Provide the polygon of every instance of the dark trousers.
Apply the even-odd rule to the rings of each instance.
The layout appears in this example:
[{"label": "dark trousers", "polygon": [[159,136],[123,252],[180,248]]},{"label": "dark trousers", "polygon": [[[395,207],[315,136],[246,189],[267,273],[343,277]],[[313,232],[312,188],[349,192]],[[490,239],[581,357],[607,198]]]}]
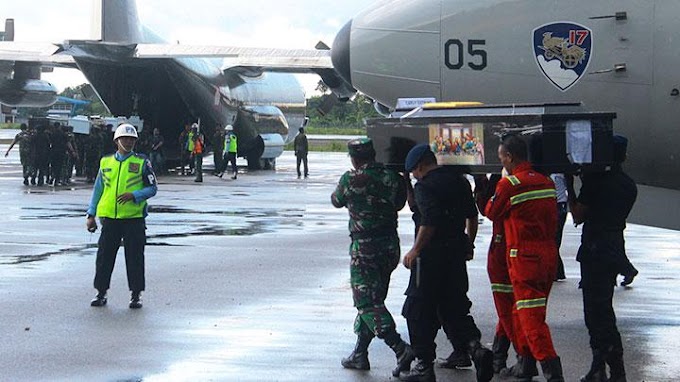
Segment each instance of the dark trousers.
[{"label": "dark trousers", "polygon": [[123,238],[129,291],[140,292],[145,289],[144,263],[145,233],[145,222],[144,218],[128,219],[117,219],[101,218],[102,229],[98,244],[98,250],[96,260],[96,272],[94,280],[94,287],[99,291],[104,292],[109,289],[111,277],[114,268],[116,256]]},{"label": "dark trousers", "polygon": [[302,175],[300,170],[300,166],[302,162],[304,169],[304,176],[307,177],[308,175],[308,162],[307,155],[301,155],[297,156],[297,162],[296,166],[298,178]]},{"label": "dark trousers", "polygon": [[558,250],[558,256],[557,279],[563,279],[566,277],[563,262],[561,258],[559,250],[561,245],[563,234],[564,225],[565,225],[568,212],[567,203],[562,201],[561,203],[557,203],[558,215],[558,224],[556,234],[556,242]]},{"label": "dark trousers", "polygon": [[203,177],[202,170],[203,157],[202,154],[194,154],[194,159],[196,172],[196,176],[195,180],[198,181],[202,181]]},{"label": "dark trousers", "polygon": [[[436,357],[436,349],[435,338],[439,328],[443,326],[445,333],[456,349],[463,348],[471,342],[481,339],[481,334],[470,314],[471,303],[467,295],[468,287],[468,280],[465,262],[462,260],[453,265],[451,272],[448,276],[449,284],[444,290],[430,290],[425,293],[411,295],[407,297],[402,310],[402,315],[406,318],[412,347],[417,358],[429,363],[434,361]],[[421,280],[429,276],[426,271],[422,273]]]},{"label": "dark trousers", "polygon": [[229,163],[231,163],[232,172],[235,174],[237,173],[236,157],[236,153],[234,153],[228,152],[224,154],[224,157],[222,165],[222,172],[226,171],[226,169]]},{"label": "dark trousers", "polygon": [[590,262],[581,262],[581,287],[583,295],[584,313],[585,322],[590,335],[590,345],[592,349],[606,353],[612,351],[623,352],[620,334],[617,328],[615,313],[613,307],[613,295],[618,271],[607,262],[588,261]]},{"label": "dark trousers", "polygon": [[65,164],[66,154],[59,154],[53,153],[51,161],[51,177],[54,182],[58,183],[62,181],[62,169]]}]

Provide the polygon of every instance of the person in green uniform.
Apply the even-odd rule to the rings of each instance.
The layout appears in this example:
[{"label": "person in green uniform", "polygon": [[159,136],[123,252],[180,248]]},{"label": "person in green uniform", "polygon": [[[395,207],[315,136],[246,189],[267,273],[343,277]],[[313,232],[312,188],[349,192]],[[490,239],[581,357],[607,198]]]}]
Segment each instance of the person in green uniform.
[{"label": "person in green uniform", "polygon": [[353,352],[341,362],[343,367],[351,369],[369,370],[370,366],[368,358],[368,347],[374,337],[382,338],[395,353],[397,358],[397,366],[393,371],[393,376],[398,376],[401,371],[408,371],[414,355],[410,345],[401,339],[392,316],[385,306],[384,302],[387,295],[391,274],[400,261],[400,248],[397,230],[397,212],[402,209],[406,201],[406,186],[402,176],[375,161],[375,152],[371,139],[363,138],[348,142],[348,149],[354,169],[344,173],[331,197],[332,204],[337,208],[347,207],[349,214],[349,227],[351,242],[349,249],[350,257],[350,281],[353,293],[354,305],[358,311],[354,325],[357,341]]}]

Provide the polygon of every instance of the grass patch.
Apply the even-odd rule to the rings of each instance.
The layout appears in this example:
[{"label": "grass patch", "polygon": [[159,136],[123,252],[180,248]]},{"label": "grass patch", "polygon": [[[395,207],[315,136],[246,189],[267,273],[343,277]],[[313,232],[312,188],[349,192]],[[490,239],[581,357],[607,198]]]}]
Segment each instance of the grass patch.
[{"label": "grass patch", "polygon": [[317,127],[309,126],[304,128],[307,134],[320,135],[366,135],[366,128],[355,128],[333,127]]},{"label": "grass patch", "polygon": [[[346,152],[347,150],[346,141],[342,140],[335,140],[331,141],[320,142],[310,141],[309,144],[309,151],[318,152]],[[284,150],[290,151],[294,151],[293,144],[294,143],[290,143],[284,146]]]},{"label": "grass patch", "polygon": [[20,124],[18,123],[0,123],[0,129],[18,129],[20,128]]}]

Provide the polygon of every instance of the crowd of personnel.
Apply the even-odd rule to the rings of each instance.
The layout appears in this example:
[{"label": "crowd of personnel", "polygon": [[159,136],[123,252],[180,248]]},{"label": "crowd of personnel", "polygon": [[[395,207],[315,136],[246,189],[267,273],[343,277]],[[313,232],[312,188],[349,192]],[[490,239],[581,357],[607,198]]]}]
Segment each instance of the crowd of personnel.
[{"label": "crowd of personnel", "polygon": [[[455,167],[439,166],[429,144],[415,145],[405,159],[405,172],[401,175],[376,161],[372,141],[366,138],[350,141],[348,147],[353,169],[344,173],[330,198],[336,208],[348,208],[350,238],[350,282],[357,311],[354,326],[357,342],[351,354],[340,362],[347,369],[369,370],[368,348],[373,338],[379,337],[395,352],[397,364],[392,374],[403,381],[435,382],[435,336],[442,328],[453,346],[453,353],[439,365],[446,368],[475,367],[477,381],[489,381],[498,373],[503,380],[530,381],[539,374],[537,363],[541,366],[544,378],[550,382],[564,382],[561,360],[555,349],[547,321],[547,304],[553,282],[565,278],[558,251],[564,219],[564,202],[568,203],[576,224],[584,224],[582,239],[577,258],[580,264],[585,324],[590,336],[593,363],[580,382],[626,382],[622,340],[617,328],[613,305],[613,290],[618,275],[625,275],[623,285],[629,284],[637,273],[625,254],[623,231],[637,194],[635,183],[621,169],[626,156],[627,139],[614,136],[614,163],[606,174],[581,174],[582,187],[577,195],[572,175],[551,176],[536,171],[528,160],[528,145],[517,136],[506,136],[498,146],[498,156],[503,168],[503,175],[476,175],[474,193],[465,174]],[[470,312],[472,304],[467,295],[469,285],[466,262],[473,258],[479,211],[493,222],[492,240],[489,246],[487,268],[498,318],[492,350],[480,344],[481,334]],[[402,339],[385,304],[391,274],[401,259],[396,215],[407,202],[413,213],[415,237],[412,247],[403,257],[402,263],[411,273],[402,312],[408,327],[410,344]],[[517,355],[517,364],[507,367],[508,350],[512,345]],[[559,198],[554,178],[563,183],[566,199]],[[412,187],[410,173],[418,180]]]},{"label": "crowd of personnel", "polygon": [[[5,154],[6,158],[15,145],[19,144],[20,160],[22,167],[23,185],[30,185],[41,186],[47,185],[56,186],[71,184],[73,176],[84,177],[86,182],[92,184],[98,174],[101,157],[115,153],[116,149],[113,139],[113,128],[112,124],[92,123],[88,134],[75,134],[72,126],[63,125],[59,122],[40,124],[30,128],[27,124],[20,124],[20,131],[15,137]],[[164,160],[163,151],[163,139],[158,129],[154,129],[152,134],[148,128],[142,130],[136,152],[147,154],[158,173],[162,173]]]}]

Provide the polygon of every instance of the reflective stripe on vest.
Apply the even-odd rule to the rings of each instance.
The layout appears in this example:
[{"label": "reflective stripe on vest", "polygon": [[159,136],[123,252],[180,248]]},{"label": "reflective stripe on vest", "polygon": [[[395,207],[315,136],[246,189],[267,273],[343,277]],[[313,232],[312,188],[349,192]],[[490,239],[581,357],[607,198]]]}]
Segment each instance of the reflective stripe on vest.
[{"label": "reflective stripe on vest", "polygon": [[509,256],[512,257],[517,257],[518,253],[518,249],[511,249],[510,252]]},{"label": "reflective stripe on vest", "polygon": [[511,176],[507,176],[507,178],[513,186],[516,186],[520,184],[521,183],[519,179],[515,176],[513,175],[509,175]]},{"label": "reflective stripe on vest", "polygon": [[117,197],[122,194],[139,190],[144,189],[143,178],[143,172],[145,159],[137,156],[133,154],[122,162],[116,160],[114,155],[103,157],[100,162],[100,169],[104,186],[102,195],[97,207],[96,216],[115,219],[122,219],[139,218],[143,217],[144,209],[147,203],[144,201],[138,204],[134,202],[134,200],[121,204],[117,202]]},{"label": "reflective stripe on vest", "polygon": [[547,298],[539,298],[535,299],[519,300],[516,303],[516,310],[525,309],[543,307],[545,307],[547,302]]},{"label": "reflective stripe on vest", "polygon": [[513,292],[513,288],[511,284],[492,283],[491,286],[492,292],[497,293],[507,293],[512,294]]},{"label": "reflective stripe on vest", "polygon": [[519,194],[514,196],[510,198],[511,205],[516,205],[527,201],[540,199],[551,198],[556,199],[556,192],[554,188],[552,189],[547,189],[530,191]]}]

